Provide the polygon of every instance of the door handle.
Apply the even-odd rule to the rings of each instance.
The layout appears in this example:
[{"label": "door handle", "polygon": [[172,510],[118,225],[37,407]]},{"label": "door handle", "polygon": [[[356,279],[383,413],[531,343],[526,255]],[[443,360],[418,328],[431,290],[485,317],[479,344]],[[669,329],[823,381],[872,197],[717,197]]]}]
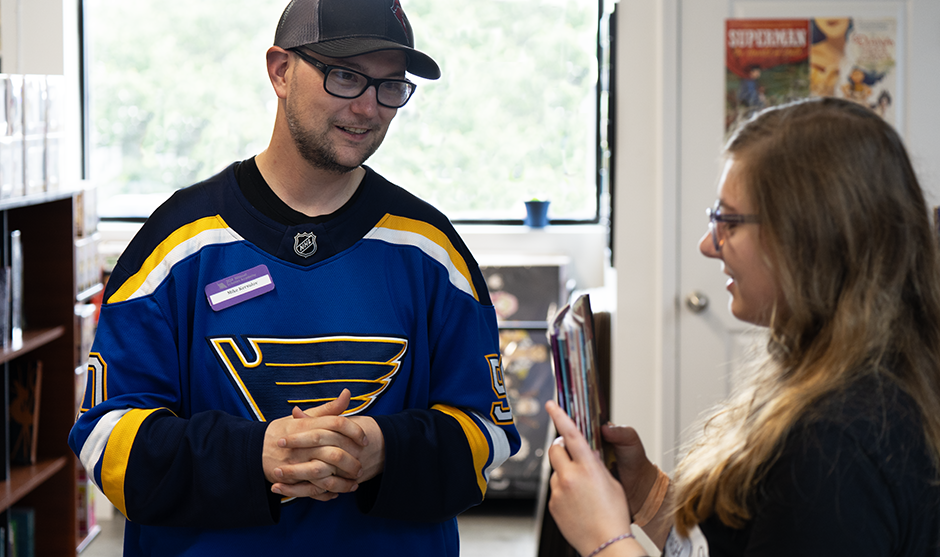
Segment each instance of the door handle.
[{"label": "door handle", "polygon": [[686,297],[686,305],[693,313],[698,314],[704,312],[707,308],[709,304],[709,300],[706,295],[698,291],[694,291]]}]

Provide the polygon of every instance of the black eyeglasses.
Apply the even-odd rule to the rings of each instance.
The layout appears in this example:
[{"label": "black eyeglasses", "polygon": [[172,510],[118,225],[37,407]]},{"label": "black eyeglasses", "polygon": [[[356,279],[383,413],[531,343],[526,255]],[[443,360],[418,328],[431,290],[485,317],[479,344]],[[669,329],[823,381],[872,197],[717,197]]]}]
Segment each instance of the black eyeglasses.
[{"label": "black eyeglasses", "polygon": [[733,225],[749,223],[759,223],[760,219],[758,215],[722,214],[720,206],[720,201],[716,201],[715,206],[706,210],[709,220],[709,229],[714,246],[716,252],[720,252],[727,236],[727,225]]},{"label": "black eyeglasses", "polygon": [[324,88],[327,93],[340,98],[351,99],[361,96],[369,87],[374,85],[376,89],[376,99],[378,104],[390,108],[400,108],[406,104],[416,89],[416,84],[402,79],[378,79],[370,77],[362,73],[342,66],[328,65],[312,57],[300,49],[290,49],[306,62],[312,65],[324,74]]}]

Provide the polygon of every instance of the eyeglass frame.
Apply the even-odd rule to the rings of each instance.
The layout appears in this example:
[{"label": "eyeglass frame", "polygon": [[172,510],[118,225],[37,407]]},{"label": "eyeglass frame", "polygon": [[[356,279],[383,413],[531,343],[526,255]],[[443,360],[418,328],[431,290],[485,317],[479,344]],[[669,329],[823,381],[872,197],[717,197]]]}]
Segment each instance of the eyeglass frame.
[{"label": "eyeglass frame", "polygon": [[721,204],[720,200],[715,203],[714,207],[707,208],[706,211],[709,221],[709,230],[713,243],[716,252],[720,253],[724,240],[719,241],[718,236],[718,223],[737,224],[760,224],[760,219],[759,215],[742,214],[731,214],[725,215],[721,213]]},{"label": "eyeglass frame", "polygon": [[[371,86],[375,86],[376,90],[376,102],[382,106],[389,108],[397,109],[402,107],[410,100],[417,88],[417,84],[407,79],[386,79],[374,78],[356,70],[344,66],[334,65],[330,65],[320,61],[298,48],[291,48],[290,51],[295,53],[302,59],[316,68],[323,74],[323,86],[325,91],[332,96],[344,99],[354,99],[363,95]],[[361,76],[366,79],[366,84],[358,94],[353,96],[344,96],[331,91],[326,87],[330,73],[334,70],[340,70]],[[406,84],[411,88],[408,96],[401,105],[393,106],[385,103],[379,100],[379,87],[385,82],[402,83]]]}]

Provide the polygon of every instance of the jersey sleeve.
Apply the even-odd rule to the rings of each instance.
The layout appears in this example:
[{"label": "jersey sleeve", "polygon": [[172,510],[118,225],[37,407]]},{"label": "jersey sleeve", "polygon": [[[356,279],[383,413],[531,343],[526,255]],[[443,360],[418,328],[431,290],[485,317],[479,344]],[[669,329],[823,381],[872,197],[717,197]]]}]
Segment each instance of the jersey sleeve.
[{"label": "jersey sleeve", "polygon": [[372,516],[434,522],[446,520],[481,502],[483,495],[478,484],[474,481],[475,473],[472,466],[474,455],[465,438],[465,433],[454,419],[438,411],[413,409],[398,414],[375,417],[385,437],[386,455],[385,470],[382,475],[363,484],[357,493],[357,502],[361,511]]},{"label": "jersey sleeve", "polygon": [[150,296],[103,305],[88,368],[88,381],[79,415],[68,440],[90,477],[120,512],[133,522],[150,525],[211,527],[274,524],[280,509],[265,483],[260,455],[266,424],[216,411],[201,412],[188,415],[183,398],[180,359],[185,357],[185,342],[181,350],[176,312],[185,313],[185,306],[175,308]]}]

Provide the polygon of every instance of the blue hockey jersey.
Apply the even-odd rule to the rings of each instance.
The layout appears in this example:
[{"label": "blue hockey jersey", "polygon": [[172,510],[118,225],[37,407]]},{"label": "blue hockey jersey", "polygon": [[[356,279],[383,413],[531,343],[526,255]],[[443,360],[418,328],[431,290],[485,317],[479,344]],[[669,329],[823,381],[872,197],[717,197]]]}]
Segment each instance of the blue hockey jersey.
[{"label": "blue hockey jersey", "polygon": [[[88,368],[89,375],[81,411],[68,441],[97,485],[126,518],[124,555],[264,555],[274,553],[458,556],[456,515],[483,500],[488,475],[520,447],[501,374],[496,316],[478,267],[446,217],[369,169],[353,198],[332,216],[293,226],[278,223],[253,207],[240,190],[233,165],[212,179],[177,192],[146,223],[119,260],[108,284]],[[349,493],[325,503],[305,498],[282,502],[264,478],[261,455],[266,422],[336,398],[345,387],[353,393],[348,412],[374,417],[386,440],[385,472]]]}]

